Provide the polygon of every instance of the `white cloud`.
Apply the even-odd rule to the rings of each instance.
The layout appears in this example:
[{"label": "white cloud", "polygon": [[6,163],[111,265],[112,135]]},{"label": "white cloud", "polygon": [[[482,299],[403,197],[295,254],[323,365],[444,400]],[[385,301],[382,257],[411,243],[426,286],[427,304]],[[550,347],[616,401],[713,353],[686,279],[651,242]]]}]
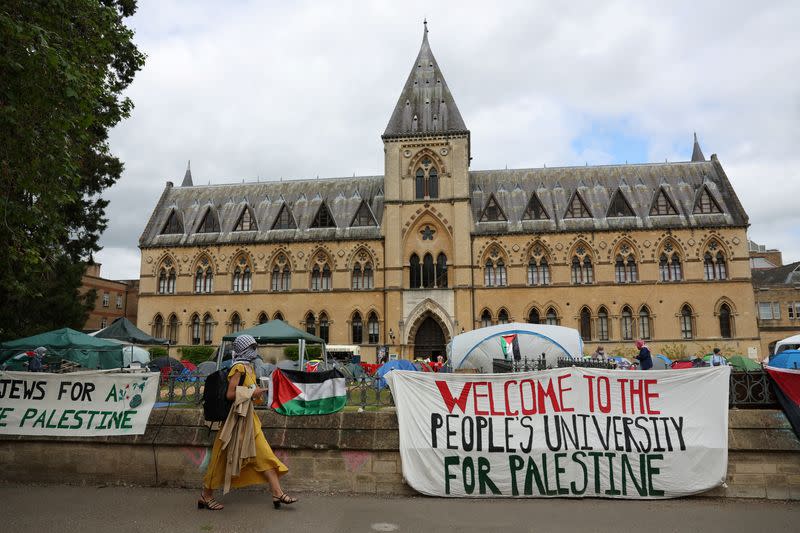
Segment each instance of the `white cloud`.
[{"label": "white cloud", "polygon": [[167,180],[180,183],[187,159],[192,159],[195,183],[382,173],[383,156],[380,138],[419,47],[422,16],[428,16],[431,45],[472,135],[474,169],[613,162],[625,160],[600,139],[576,153],[571,142],[599,123],[620,121],[626,136],[644,139],[649,161],[687,160],[691,152],[691,132],[697,130],[706,156],[717,152],[751,219],[751,236],[769,247],[783,248],[785,260],[800,260],[800,239],[787,229],[798,223],[794,201],[800,191],[800,181],[793,175],[800,158],[794,145],[800,134],[797,73],[800,69],[800,41],[795,26],[800,14],[800,4],[791,1],[766,3],[504,2],[492,7],[484,2],[204,2],[142,1],[132,23],[148,60],[129,91],[136,105],[133,116],[112,132],[112,148],[127,164],[123,179],[108,192],[110,226],[103,239],[104,274],[121,279],[139,275],[137,240]]}]

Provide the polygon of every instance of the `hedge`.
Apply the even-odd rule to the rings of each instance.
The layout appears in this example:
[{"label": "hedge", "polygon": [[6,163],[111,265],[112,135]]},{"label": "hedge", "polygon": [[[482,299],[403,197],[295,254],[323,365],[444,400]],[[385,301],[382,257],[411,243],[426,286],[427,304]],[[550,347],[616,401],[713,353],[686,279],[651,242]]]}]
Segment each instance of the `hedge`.
[{"label": "hedge", "polygon": [[[283,352],[286,359],[295,360],[295,361],[299,360],[299,351],[297,345],[292,345],[284,347]],[[307,358],[315,358],[321,356],[321,346],[317,345],[307,345],[306,348]]]},{"label": "hedge", "polygon": [[216,347],[212,346],[183,346],[177,349],[179,350],[181,360],[187,360],[195,364],[198,364],[211,359],[214,355],[216,351]]}]

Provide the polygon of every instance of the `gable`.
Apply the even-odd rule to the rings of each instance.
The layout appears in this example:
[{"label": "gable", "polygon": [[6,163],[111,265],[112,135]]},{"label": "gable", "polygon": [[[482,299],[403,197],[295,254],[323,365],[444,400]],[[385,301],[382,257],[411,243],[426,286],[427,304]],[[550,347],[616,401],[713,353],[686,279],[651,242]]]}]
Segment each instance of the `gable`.
[{"label": "gable", "polygon": [[677,215],[678,213],[676,207],[667,193],[663,188],[660,188],[656,194],[650,212],[650,216]]},{"label": "gable", "polygon": [[565,213],[564,218],[592,218],[591,212],[578,191],[575,191]]},{"label": "gable", "polygon": [[330,211],[327,206],[327,204],[323,200],[309,228],[335,228],[336,224]]},{"label": "gable", "polygon": [[209,207],[206,211],[200,223],[197,228],[196,233],[216,233],[220,232],[219,221],[213,208],[214,207]]},{"label": "gable", "polygon": [[498,221],[508,221],[506,216],[493,194],[491,194],[486,204],[479,219],[481,222]]},{"label": "gable", "polygon": [[234,231],[254,231],[258,229],[255,217],[250,207],[245,205],[234,228]]},{"label": "gable", "polygon": [[535,192],[532,194],[522,218],[524,220],[546,220],[550,218],[542,203]]},{"label": "gable", "polygon": [[366,201],[362,201],[350,225],[358,227],[373,226],[377,226],[377,222],[367,204]]},{"label": "gable", "polygon": [[606,216],[609,217],[633,217],[635,215],[629,203],[625,197],[621,189],[617,189],[612,197]]},{"label": "gable", "polygon": [[161,234],[184,234],[184,227],[181,219],[177,211],[173,209],[170,214],[167,220],[162,228]]},{"label": "gable", "polygon": [[701,190],[694,207],[693,214],[709,214],[722,213],[722,209],[711,194],[707,186],[704,185]]},{"label": "gable", "polygon": [[272,229],[296,229],[297,227],[295,220],[287,204],[285,202],[281,207],[279,212],[275,219],[273,224]]}]

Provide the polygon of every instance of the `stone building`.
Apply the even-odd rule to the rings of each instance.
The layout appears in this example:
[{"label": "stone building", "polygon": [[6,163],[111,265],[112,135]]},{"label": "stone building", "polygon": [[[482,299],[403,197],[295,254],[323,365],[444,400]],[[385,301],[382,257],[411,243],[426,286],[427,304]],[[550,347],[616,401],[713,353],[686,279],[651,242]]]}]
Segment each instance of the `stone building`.
[{"label": "stone building", "polygon": [[91,290],[96,290],[95,308],[91,310],[83,327],[84,331],[90,332],[105,328],[118,318],[125,317],[135,323],[137,322],[139,280],[113,280],[101,277],[101,265],[97,263],[87,264],[87,266],[81,281],[80,293],[84,294]]},{"label": "stone building", "polygon": [[[776,342],[787,337],[800,333],[800,261],[771,268],[752,269],[752,278],[758,317],[758,322],[761,338],[761,354],[772,354]],[[778,262],[776,258],[772,261]]]},{"label": "stone building", "polygon": [[218,343],[223,334],[278,317],[339,344],[359,344],[368,359],[380,344],[405,357],[441,354],[452,335],[485,325],[513,321],[559,324],[580,329],[590,352],[598,342],[620,350],[642,336],[660,351],[695,353],[721,343],[744,354],[759,344],[748,256],[747,217],[716,155],[706,160],[696,139],[690,162],[472,171],[470,133],[429,45],[426,28],[422,45],[383,134],[385,165],[383,176],[195,186],[189,168],[180,187],[168,182],[141,236],[141,288],[138,325],[181,344]]}]

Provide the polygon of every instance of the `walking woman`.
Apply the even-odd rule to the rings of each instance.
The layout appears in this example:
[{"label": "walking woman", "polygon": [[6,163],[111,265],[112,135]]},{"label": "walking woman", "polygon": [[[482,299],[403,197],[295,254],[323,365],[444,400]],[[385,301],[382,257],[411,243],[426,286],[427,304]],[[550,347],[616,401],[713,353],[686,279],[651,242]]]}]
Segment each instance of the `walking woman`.
[{"label": "walking woman", "polygon": [[648,370],[652,368],[653,364],[650,350],[649,349],[643,340],[636,340],[635,343],[636,348],[639,349],[639,353],[636,357],[640,363],[640,370]]},{"label": "walking woman", "polygon": [[227,399],[233,402],[229,416],[216,438],[208,468],[203,481],[203,490],[198,503],[198,509],[221,510],[224,506],[214,499],[214,490],[223,487],[226,494],[231,487],[236,488],[259,484],[269,484],[274,507],[278,509],[281,504],[293,504],[298,500],[286,494],[281,487],[279,477],[287,473],[288,469],[275,455],[264,436],[259,418],[254,414],[253,403],[263,403],[265,390],[258,387],[253,363],[258,356],[256,340],[250,335],[240,335],[234,342],[234,360],[228,375]]}]

